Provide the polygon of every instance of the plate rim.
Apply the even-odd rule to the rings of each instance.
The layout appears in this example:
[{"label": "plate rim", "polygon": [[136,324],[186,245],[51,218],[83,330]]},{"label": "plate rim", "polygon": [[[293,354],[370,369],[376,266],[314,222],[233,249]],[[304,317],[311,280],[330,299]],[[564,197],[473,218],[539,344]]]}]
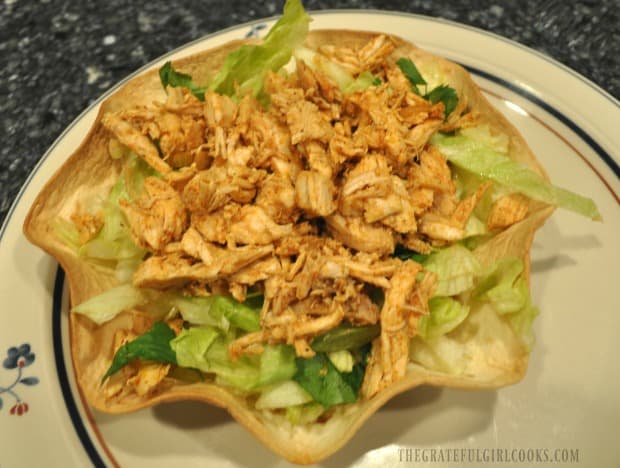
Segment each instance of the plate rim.
[{"label": "plate rim", "polygon": [[[258,24],[275,20],[278,16],[257,19],[210,33],[188,42],[155,58],[123,78],[102,94],[72,120],[63,130],[47,149],[29,174],[12,203],[0,228],[0,243],[1,243],[16,210],[25,193],[31,189],[32,180],[60,143],[83,118],[128,81],[166,58],[181,52],[192,46],[229,32],[243,29]],[[309,11],[310,15],[348,14],[381,15],[403,17],[412,17],[423,21],[443,23],[483,35],[521,49],[572,75],[620,109],[620,102],[598,85],[576,71],[547,55],[513,40],[479,28],[443,18],[429,16],[411,13],[386,10],[359,10],[340,9],[330,10]],[[512,84],[507,81],[487,73],[484,77],[505,87],[532,102],[537,106],[545,102],[525,89]],[[598,146],[594,139],[577,125],[572,124]],[[617,170],[602,157],[608,167],[618,175]],[[56,282],[58,278],[58,273],[54,281],[54,297],[56,294]],[[599,158],[601,154],[587,142]],[[615,158],[610,156],[611,161],[617,165]],[[54,355],[56,352],[56,344],[54,344]],[[79,437],[84,449],[83,440]],[[99,450],[94,450],[99,456]],[[62,393],[66,399],[64,389]],[[561,115],[562,112],[555,111]]]}]

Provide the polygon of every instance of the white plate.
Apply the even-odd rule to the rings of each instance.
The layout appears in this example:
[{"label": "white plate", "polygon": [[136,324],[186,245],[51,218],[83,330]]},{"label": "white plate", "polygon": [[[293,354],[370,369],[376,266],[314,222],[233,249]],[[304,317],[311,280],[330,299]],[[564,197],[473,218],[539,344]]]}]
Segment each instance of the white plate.
[{"label": "white plate", "polygon": [[[413,15],[347,11],[317,13],[311,27],[364,29],[391,32],[467,66],[490,100],[519,128],[555,182],[593,197],[606,221],[599,224],[559,210],[537,235],[532,252],[532,283],[534,299],[542,311],[534,326],[538,339],[527,375],[521,383],[501,390],[469,392],[448,389],[418,388],[394,399],[368,422],[346,447],[322,465],[327,466],[381,466],[392,465],[441,466],[456,458],[474,465],[499,459],[537,463],[546,460],[593,466],[616,466],[620,456],[617,434],[620,427],[620,366],[615,362],[620,354],[620,313],[618,236],[620,229],[619,191],[620,107],[617,101],[585,79],[543,55],[499,37],[462,25]],[[86,407],[74,384],[67,343],[67,295],[56,262],[26,241],[20,232],[25,214],[42,186],[79,143],[94,119],[100,100],[73,123],[50,148],[21,191],[0,234],[0,359],[4,364],[10,348],[29,343],[31,352],[23,367],[0,366],[0,467],[116,465],[136,467],[203,466],[288,466],[261,445],[222,410],[197,403],[174,403],[119,417],[96,413]],[[177,58],[261,30],[255,23],[234,28],[192,43],[149,65],[155,67],[172,58]],[[22,415],[10,413],[18,398],[29,407]],[[17,378],[26,379],[7,390]]]}]

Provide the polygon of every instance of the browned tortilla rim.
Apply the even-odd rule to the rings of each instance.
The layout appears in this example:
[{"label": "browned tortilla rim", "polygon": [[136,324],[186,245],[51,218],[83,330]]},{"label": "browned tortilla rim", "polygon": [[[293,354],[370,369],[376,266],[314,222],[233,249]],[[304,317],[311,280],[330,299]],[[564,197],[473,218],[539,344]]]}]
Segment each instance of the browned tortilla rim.
[{"label": "browned tortilla rim", "polygon": [[[131,319],[123,314],[99,327],[81,315],[70,314],[71,350],[77,379],[89,403],[98,410],[113,413],[125,413],[164,402],[187,399],[200,400],[226,408],[234,418],[271,449],[292,462],[311,463],[325,458],[343,446],[369,417],[396,394],[422,384],[473,389],[480,388],[495,388],[516,382],[522,378],[527,368],[528,353],[508,324],[491,310],[482,308],[473,310],[465,322],[450,334],[450,338],[461,344],[469,360],[465,369],[458,375],[427,370],[411,363],[406,377],[369,400],[340,408],[325,422],[292,426],[283,415],[258,411],[243,396],[209,381],[187,384],[167,377],[163,391],[143,398],[133,394],[120,400],[106,401],[100,381],[112,358],[114,330]],[[29,240],[57,258],[68,276],[72,304],[78,304],[114,285],[114,276],[111,270],[84,262],[54,235],[53,222],[59,217],[69,218],[79,199],[107,193],[119,173],[120,164],[109,157],[107,145],[108,133],[100,123],[102,114],[165,100],[157,70],[151,70],[129,81],[104,102],[94,125],[82,144],[45,186],[37,198],[25,221],[24,231]],[[464,69],[420,50],[403,40],[395,38],[398,46],[393,53],[394,58],[409,57],[423,71],[429,65],[439,67],[459,96],[466,98],[470,108],[481,114],[490,126],[508,135],[510,156],[544,175],[543,170],[515,128],[487,102]],[[529,251],[534,233],[551,213],[553,208],[532,202],[528,217],[498,235],[475,252],[484,265],[502,257],[517,256],[524,259],[529,277]],[[239,40],[176,62],[174,67],[192,75],[196,82],[203,83],[219,68],[227,54],[239,46]],[[312,31],[307,40],[307,47],[314,48],[327,43],[360,48],[374,33],[350,31]]]}]

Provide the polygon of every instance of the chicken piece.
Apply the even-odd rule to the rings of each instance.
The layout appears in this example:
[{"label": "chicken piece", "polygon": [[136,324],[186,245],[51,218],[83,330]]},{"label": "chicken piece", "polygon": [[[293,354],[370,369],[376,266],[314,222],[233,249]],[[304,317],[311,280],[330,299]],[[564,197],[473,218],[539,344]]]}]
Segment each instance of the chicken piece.
[{"label": "chicken piece", "polygon": [[255,200],[255,205],[261,207],[269,217],[279,224],[284,224],[293,222],[297,219],[297,214],[295,198],[296,194],[295,190],[289,178],[278,173],[271,174],[262,182]]},{"label": "chicken piece", "polygon": [[407,248],[416,252],[426,255],[432,253],[432,245],[427,242],[423,240],[419,237],[419,233],[410,233],[400,238],[400,243]]},{"label": "chicken piece", "polygon": [[[337,84],[330,80],[320,68],[312,69],[301,60],[297,60],[297,66],[296,73],[299,79],[299,84],[304,90],[306,95],[312,98],[313,90],[318,90],[320,97],[329,103],[340,100],[342,96]],[[317,100],[313,100],[316,104]]]},{"label": "chicken piece", "polygon": [[333,134],[333,129],[328,120],[325,119],[317,106],[313,103],[308,101],[303,100],[293,103],[286,113],[286,119],[290,132],[292,145],[311,140],[316,140],[327,144]]},{"label": "chicken piece", "polygon": [[183,200],[188,209],[193,213],[203,212],[208,213],[215,211],[232,201],[238,203],[250,203],[256,195],[256,188],[258,184],[265,176],[265,171],[230,164],[223,166],[214,166],[207,170],[200,172],[188,182],[183,191]]},{"label": "chicken piece", "polygon": [[153,363],[141,363],[138,371],[135,375],[127,380],[127,385],[133,388],[135,392],[138,396],[142,397],[157,391],[160,385],[167,375],[171,367],[171,364]]},{"label": "chicken piece", "polygon": [[128,221],[132,236],[138,245],[148,250],[156,252],[160,251],[169,243],[180,239],[188,223],[187,213],[179,195],[172,187],[162,180],[155,177],[147,177],[144,182],[144,193],[134,202],[129,202],[124,199],[120,199],[119,204]]},{"label": "chicken piece", "polygon": [[[206,242],[199,236],[195,230],[190,229],[182,242],[183,250],[194,259],[188,257],[182,253],[177,253],[160,256],[151,256],[140,264],[133,277],[134,286],[142,288],[165,289],[173,287],[180,288],[193,281],[206,282],[220,279],[233,274],[271,253],[274,247],[270,245],[257,247],[249,246],[231,249],[220,248]],[[197,258],[209,260],[207,262],[196,262]]]},{"label": "chicken piece", "polygon": [[321,174],[328,179],[332,179],[334,172],[337,168],[330,158],[330,156],[321,143],[314,141],[308,141],[299,145],[298,147],[300,151],[304,156],[310,169]]},{"label": "chicken piece", "polygon": [[274,257],[270,257],[258,260],[243,268],[230,276],[230,281],[233,282],[250,286],[265,280],[271,276],[278,274],[282,271],[282,267],[278,258]]},{"label": "chicken piece", "polygon": [[296,203],[305,213],[311,217],[328,216],[336,210],[336,205],[334,201],[335,188],[331,180],[320,173],[315,171],[302,171],[298,176],[295,182]]},{"label": "chicken piece", "polygon": [[345,278],[349,276],[360,280],[366,283],[385,288],[389,286],[389,278],[394,272],[399,261],[396,259],[389,259],[382,261],[376,259],[368,258],[368,254],[358,253],[354,258],[350,258],[343,256],[325,256],[323,265],[321,266],[320,273],[322,277],[329,278]]},{"label": "chicken piece", "polygon": [[75,212],[71,216],[71,220],[77,229],[78,231],[80,244],[84,244],[94,238],[100,231],[104,224],[104,220],[100,214],[92,214],[84,211],[80,205],[78,204]]},{"label": "chicken piece", "polygon": [[410,181],[410,187],[415,188],[427,188],[442,192],[455,192],[456,187],[451,177],[451,172],[446,159],[434,146],[431,146],[419,154],[419,164],[414,164],[409,167],[407,179]]},{"label": "chicken piece", "polygon": [[184,113],[180,114],[175,112],[161,112],[148,127],[149,129],[149,136],[158,143],[159,148],[165,159],[172,167],[177,168],[191,165],[193,161],[193,150],[205,143],[205,123],[201,116],[198,118]]},{"label": "chicken piece", "polygon": [[328,58],[332,62],[336,63],[346,69],[352,74],[357,74],[363,71],[361,67],[359,55],[358,55],[357,51],[348,47],[341,47],[333,45],[321,45],[319,48],[319,52]]},{"label": "chicken piece", "polygon": [[206,241],[213,242],[224,245],[227,241],[229,230],[233,218],[237,215],[241,208],[240,204],[230,203],[222,208],[214,212],[208,214],[203,212],[197,213],[192,213],[191,218],[191,226],[195,228]]},{"label": "chicken piece", "polygon": [[115,114],[107,113],[103,117],[101,122],[108,130],[112,132],[118,141],[135,152],[139,156],[151,167],[161,174],[165,174],[173,170],[161,157],[157,149],[150,139],[130,124]]},{"label": "chicken piece", "polygon": [[358,251],[383,254],[391,254],[395,246],[393,235],[389,229],[368,224],[358,217],[344,217],[336,213],[326,218],[328,229],[332,236],[347,246]]},{"label": "chicken piece", "polygon": [[347,135],[335,134],[330,141],[328,151],[330,159],[334,165],[340,166],[342,164],[346,161],[359,158],[368,153],[368,147],[365,141],[354,140],[351,135]]},{"label": "chicken piece", "polygon": [[278,225],[268,216],[262,207],[254,205],[244,205],[233,218],[229,227],[229,231],[227,239],[240,244],[255,245],[268,245],[279,239],[292,233],[292,224]]},{"label": "chicken piece", "polygon": [[422,151],[429,141],[431,136],[436,133],[443,123],[443,118],[438,118],[436,119],[429,119],[422,123],[413,127],[407,134],[406,139],[406,143],[414,153],[418,154]]},{"label": "chicken piece", "polygon": [[259,156],[257,163],[260,167],[272,157],[279,157],[286,160],[291,154],[290,146],[291,142],[291,136],[285,125],[281,124],[268,114],[257,109],[249,114],[249,126],[247,132],[243,134],[246,140],[255,147]]},{"label": "chicken piece", "polygon": [[196,174],[196,169],[191,166],[189,167],[184,167],[178,170],[173,171],[166,174],[163,179],[177,191],[182,193],[183,189],[187,184]]},{"label": "chicken piece", "polygon": [[374,222],[382,217],[399,212],[402,207],[398,199],[390,201],[386,199],[390,194],[392,182],[387,159],[381,155],[368,155],[361,159],[358,163],[346,176],[340,191],[339,212],[346,216],[364,216],[366,211],[371,210],[370,205],[375,202],[381,206],[380,212],[383,216],[369,214],[370,222]]},{"label": "chicken piece", "polygon": [[418,188],[409,191],[409,200],[413,208],[415,216],[418,217],[433,206],[434,198],[434,192],[432,189],[424,188]]},{"label": "chicken piece", "polygon": [[422,217],[418,226],[418,230],[433,240],[437,240],[451,242],[457,241],[463,238],[465,232],[464,227],[458,222],[450,218],[432,213],[427,213]]},{"label": "chicken piece", "polygon": [[492,185],[488,182],[480,185],[474,193],[466,197],[460,201],[451,217],[451,219],[460,224],[464,228],[476,206],[483,196],[487,189]]},{"label": "chicken piece", "polygon": [[382,63],[391,52],[395,49],[396,45],[393,39],[383,34],[380,34],[369,40],[358,52],[360,63],[362,70],[373,70]]},{"label": "chicken piece", "polygon": [[215,128],[219,127],[228,128],[232,126],[236,116],[238,105],[228,96],[210,91],[206,91],[203,110],[205,119],[209,128]]},{"label": "chicken piece", "polygon": [[362,386],[362,393],[366,398],[370,398],[381,390],[404,377],[409,354],[409,318],[410,312],[408,304],[416,287],[416,277],[422,267],[417,263],[410,261],[404,261],[390,280],[390,284],[385,293],[385,301],[380,313],[381,327],[381,335],[374,341],[368,366]]},{"label": "chicken piece", "polygon": [[[400,205],[400,210],[386,215],[384,214],[393,210],[385,210],[380,204],[379,200],[375,201],[375,206],[378,210],[374,217],[381,216],[381,223],[393,229],[397,232],[404,234],[417,231],[416,214],[416,210],[411,200],[404,181],[396,175],[391,175],[391,192],[388,198],[392,200],[392,204],[395,204],[397,199]],[[373,212],[369,208],[365,213],[364,217],[368,221],[373,218],[368,215]]]},{"label": "chicken piece", "polygon": [[489,230],[505,228],[520,221],[526,217],[529,207],[529,203],[527,197],[518,193],[513,193],[500,198],[493,204],[487,219],[487,227]]},{"label": "chicken piece", "polygon": [[209,243],[204,240],[198,231],[190,227],[185,233],[181,242],[181,245],[185,253],[195,258],[199,258],[205,266],[217,269],[214,275],[220,274],[224,276],[235,273],[262,258],[273,251],[273,246],[269,245],[260,247],[248,246],[225,249]]}]

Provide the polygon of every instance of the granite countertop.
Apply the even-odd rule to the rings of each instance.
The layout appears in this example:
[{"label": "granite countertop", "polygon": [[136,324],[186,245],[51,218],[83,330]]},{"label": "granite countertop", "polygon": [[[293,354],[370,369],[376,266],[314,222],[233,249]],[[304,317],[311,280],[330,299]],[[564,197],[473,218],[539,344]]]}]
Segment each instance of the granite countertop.
[{"label": "granite countertop", "polygon": [[[233,25],[279,14],[283,1],[252,2],[245,0],[179,0],[175,1],[151,0],[91,2],[72,0],[0,0],[0,123],[2,145],[0,149],[0,224],[4,220],[11,205],[33,167],[69,123],[94,100],[119,80],[154,58],[191,40]],[[343,8],[368,8],[408,12],[444,18],[494,32],[545,53],[590,79],[615,97],[620,99],[620,23],[617,0],[582,0],[578,1],[544,0],[503,1],[495,0],[409,0],[405,1],[335,0],[307,0],[303,2],[307,10]]]}]

